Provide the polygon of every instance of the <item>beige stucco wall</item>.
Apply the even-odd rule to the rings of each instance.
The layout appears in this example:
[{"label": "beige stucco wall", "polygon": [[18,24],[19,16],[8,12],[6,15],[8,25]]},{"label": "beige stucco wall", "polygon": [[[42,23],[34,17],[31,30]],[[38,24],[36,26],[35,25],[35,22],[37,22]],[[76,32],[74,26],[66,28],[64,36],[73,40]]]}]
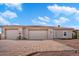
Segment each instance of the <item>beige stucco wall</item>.
[{"label": "beige stucco wall", "polygon": [[24,29],[24,37],[28,39],[28,29],[26,29],[28,28]]},{"label": "beige stucco wall", "polygon": [[[54,30],[54,38],[72,38],[72,30]],[[68,33],[66,34],[68,35],[64,36],[64,32]]]},{"label": "beige stucco wall", "polygon": [[53,29],[48,29],[48,39],[53,39]]},{"label": "beige stucco wall", "polygon": [[19,31],[18,35],[19,37],[19,33],[21,33],[21,37],[23,37],[23,29],[22,28],[18,28],[18,33]]}]

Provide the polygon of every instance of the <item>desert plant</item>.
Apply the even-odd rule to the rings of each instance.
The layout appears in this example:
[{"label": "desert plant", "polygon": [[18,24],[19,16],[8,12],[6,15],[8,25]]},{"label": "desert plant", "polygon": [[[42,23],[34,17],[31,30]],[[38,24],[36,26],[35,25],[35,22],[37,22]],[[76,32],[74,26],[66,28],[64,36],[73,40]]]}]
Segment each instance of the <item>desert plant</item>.
[{"label": "desert plant", "polygon": [[24,37],[21,39],[26,40],[28,39]]}]

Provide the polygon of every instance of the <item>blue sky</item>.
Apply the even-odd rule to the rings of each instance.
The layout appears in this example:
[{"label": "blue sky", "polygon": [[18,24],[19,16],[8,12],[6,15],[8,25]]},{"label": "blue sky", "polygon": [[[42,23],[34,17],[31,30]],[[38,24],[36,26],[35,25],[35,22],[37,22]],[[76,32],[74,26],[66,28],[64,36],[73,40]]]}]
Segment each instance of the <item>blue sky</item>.
[{"label": "blue sky", "polygon": [[55,26],[59,25],[67,27],[70,27],[79,28],[79,4],[77,3],[16,3],[18,4],[14,3],[1,3],[0,6],[0,25],[34,25],[49,26]]}]

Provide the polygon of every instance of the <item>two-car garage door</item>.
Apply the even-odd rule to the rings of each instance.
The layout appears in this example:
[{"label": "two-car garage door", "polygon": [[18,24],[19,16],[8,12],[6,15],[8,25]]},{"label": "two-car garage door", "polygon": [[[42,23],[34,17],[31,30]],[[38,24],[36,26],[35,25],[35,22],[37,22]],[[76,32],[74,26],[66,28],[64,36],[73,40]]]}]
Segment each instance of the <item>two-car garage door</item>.
[{"label": "two-car garage door", "polygon": [[[28,32],[28,39],[47,39],[48,37],[48,30],[47,29],[37,30],[39,29],[36,29],[32,30],[28,30],[27,34]],[[17,30],[7,30],[6,33],[6,38],[9,39],[16,39],[19,35],[19,31]],[[25,35],[25,37],[26,37],[26,36]]]},{"label": "two-car garage door", "polygon": [[49,31],[45,30],[30,30],[29,33],[29,39],[47,39],[47,32]]},{"label": "two-car garage door", "polygon": [[6,38],[9,39],[16,39],[17,38],[19,34],[18,35],[18,30],[7,30],[6,33]]}]

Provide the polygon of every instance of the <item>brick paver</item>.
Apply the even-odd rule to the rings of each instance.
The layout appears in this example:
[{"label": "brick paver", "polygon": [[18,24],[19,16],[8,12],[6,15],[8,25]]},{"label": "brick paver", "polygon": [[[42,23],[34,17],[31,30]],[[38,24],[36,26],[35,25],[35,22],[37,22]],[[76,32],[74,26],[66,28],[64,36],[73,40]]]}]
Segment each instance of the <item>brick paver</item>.
[{"label": "brick paver", "polygon": [[33,52],[40,51],[56,51],[69,50],[75,50],[75,49],[62,43],[57,42],[53,40],[42,40],[38,41],[32,40],[0,40],[0,55],[10,55],[8,56],[13,55],[27,55]]}]

